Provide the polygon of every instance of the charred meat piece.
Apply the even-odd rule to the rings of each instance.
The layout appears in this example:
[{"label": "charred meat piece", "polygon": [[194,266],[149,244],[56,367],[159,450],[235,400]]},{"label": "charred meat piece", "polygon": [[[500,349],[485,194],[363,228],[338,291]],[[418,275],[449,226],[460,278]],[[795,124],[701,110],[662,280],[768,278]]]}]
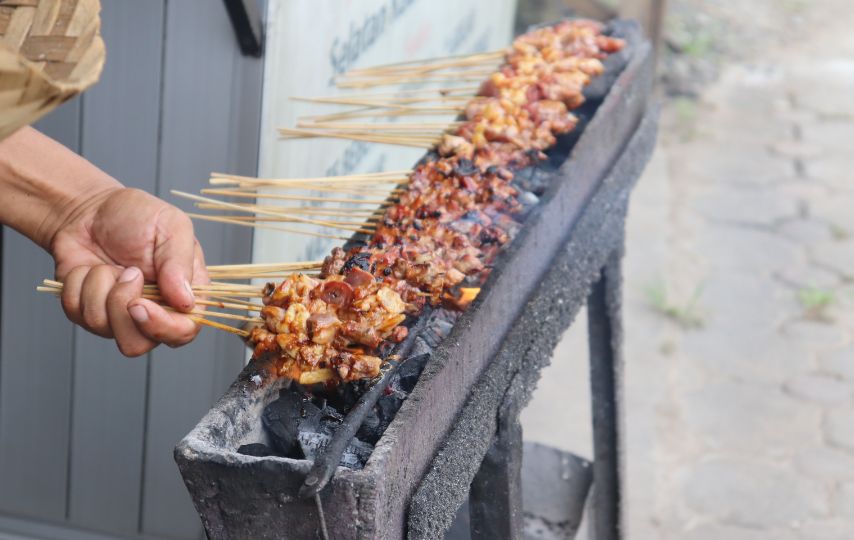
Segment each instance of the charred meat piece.
[{"label": "charred meat piece", "polygon": [[462,121],[440,138],[434,152],[416,166],[396,201],[385,208],[368,243],[346,250],[336,246],[323,262],[319,278],[298,274],[263,288],[263,325],[252,329],[249,338],[257,357],[274,354],[279,360],[279,374],[306,384],[330,384],[376,377],[383,363],[378,351],[385,342],[401,342],[409,332],[404,322],[419,314],[426,304],[443,304],[463,311],[480,290],[469,285],[483,281],[500,249],[514,237],[531,202],[512,185],[513,171],[547,158],[543,151],[555,144],[557,137],[574,129],[578,121],[571,111],[584,102],[583,87],[604,70],[601,59],[623,48],[623,41],[604,35],[600,22],[570,19],[520,35],[506,51],[503,65],[482,83],[476,96],[464,107]]}]

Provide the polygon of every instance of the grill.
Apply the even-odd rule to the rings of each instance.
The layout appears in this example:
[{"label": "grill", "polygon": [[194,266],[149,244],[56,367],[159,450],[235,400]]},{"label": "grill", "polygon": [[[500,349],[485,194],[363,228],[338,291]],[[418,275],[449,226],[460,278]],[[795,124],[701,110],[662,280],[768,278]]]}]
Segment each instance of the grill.
[{"label": "grill", "polygon": [[[277,400],[284,383],[264,360],[250,363],[223,397],[177,447],[174,455],[209,537],[218,539],[319,538],[324,527],[334,539],[458,538],[572,538],[586,506],[595,538],[620,538],[620,379],[621,375],[620,272],[625,220],[630,191],[654,149],[657,110],[649,105],[653,77],[651,51],[635,24],[616,20],[611,27],[629,42],[620,62],[588,88],[588,104],[577,112],[584,121],[552,150],[549,161],[516,175],[519,180],[548,186],[515,239],[498,258],[479,296],[451,327],[437,309],[416,333],[412,349],[426,366],[362,468],[340,468],[316,501],[297,496],[312,462],[272,456],[256,457],[236,452],[242,445],[270,441],[261,419],[265,407]],[[594,458],[592,463],[547,447],[523,445],[518,417],[561,336],[585,301],[588,307],[593,405]]]}]

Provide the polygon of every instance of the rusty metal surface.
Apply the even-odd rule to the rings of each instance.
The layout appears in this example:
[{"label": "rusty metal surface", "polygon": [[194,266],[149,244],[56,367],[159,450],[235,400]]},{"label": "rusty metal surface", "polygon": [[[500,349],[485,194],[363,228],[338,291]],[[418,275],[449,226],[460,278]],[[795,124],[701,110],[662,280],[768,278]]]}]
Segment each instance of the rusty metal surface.
[{"label": "rusty metal surface", "polygon": [[[629,192],[651,151],[655,120],[649,119],[641,125],[652,85],[648,45],[632,42],[632,58],[581,135],[538,208],[500,259],[474,305],[460,318],[449,337],[438,347],[416,386],[377,445],[365,468],[357,471],[341,468],[321,495],[332,538],[404,538],[407,527],[411,538],[439,538],[450,523],[492,440],[498,408],[511,384],[529,392],[563,329],[568,324],[621,235]],[[316,506],[313,500],[297,500],[296,493],[311,465],[307,461],[276,457],[249,457],[236,452],[241,444],[266,441],[259,420],[263,407],[276,398],[282,383],[271,374],[270,366],[260,361],[247,366],[232,387],[190,434],[176,446],[175,458],[210,538],[220,539],[317,538],[320,533]]]}]

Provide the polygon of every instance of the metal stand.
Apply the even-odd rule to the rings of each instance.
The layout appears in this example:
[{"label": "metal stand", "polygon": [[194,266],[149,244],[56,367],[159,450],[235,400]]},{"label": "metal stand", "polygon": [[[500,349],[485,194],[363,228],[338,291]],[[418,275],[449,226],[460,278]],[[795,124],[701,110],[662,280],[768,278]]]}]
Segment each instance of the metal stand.
[{"label": "metal stand", "polygon": [[521,470],[522,456],[522,433],[521,426],[517,420],[501,430],[485,458],[472,484],[470,496],[471,530],[471,540],[493,540],[497,538],[521,538],[523,522]]},{"label": "metal stand", "polygon": [[[574,456],[546,447],[524,449],[539,453],[523,470],[522,428],[519,422],[519,400],[507,394],[500,409],[495,436],[471,485],[468,507],[470,519],[470,539],[478,540],[573,537],[587,500],[591,477],[588,463]],[[621,278],[622,245],[608,259],[587,299],[588,317],[594,460],[592,464],[592,479],[593,485],[588,523],[591,540],[618,540],[622,539],[621,518],[621,463],[622,432],[620,428],[621,406],[619,389],[622,375]],[[525,523],[539,518],[546,524],[568,518],[572,525],[561,530],[544,532],[547,526],[524,535]],[[576,462],[575,474],[560,473],[560,464],[569,460]],[[526,500],[523,508],[523,483],[533,485],[526,493],[539,494],[536,500]],[[551,485],[562,481],[572,487],[558,495]],[[543,510],[548,505],[564,505],[564,509]],[[461,536],[458,532],[448,538],[457,539]],[[558,459],[548,460],[552,454]]]},{"label": "metal stand", "polygon": [[469,505],[471,517],[471,540],[493,540],[498,538],[521,539],[523,524],[522,471],[522,458],[523,452],[522,429],[519,419],[520,410],[515,399],[505,397],[505,401],[499,413],[498,424],[494,440],[483,461],[472,483],[469,498]]},{"label": "metal stand", "polygon": [[620,428],[621,402],[619,391],[622,381],[621,277],[622,245],[608,260],[590,294],[587,301],[592,407],[594,467],[594,482],[590,526],[591,538],[597,540],[617,540],[621,539],[621,462],[622,432]]}]

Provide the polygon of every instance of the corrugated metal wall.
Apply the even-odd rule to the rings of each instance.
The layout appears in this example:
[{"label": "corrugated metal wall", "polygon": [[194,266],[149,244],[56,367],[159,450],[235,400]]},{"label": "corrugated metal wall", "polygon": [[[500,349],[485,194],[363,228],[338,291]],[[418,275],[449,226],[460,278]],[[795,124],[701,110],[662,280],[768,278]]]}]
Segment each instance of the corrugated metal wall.
[{"label": "corrugated metal wall", "polygon": [[[14,231],[3,230],[0,330],[0,534],[64,538],[103,538],[95,530],[109,537],[200,538],[202,531],[172,458],[172,446],[198,421],[243,365],[243,345],[234,336],[205,330],[193,345],[176,350],[161,347],[145,357],[130,360],[119,355],[113,343],[89,334],[67,322],[56,299],[34,293],[37,282],[53,273],[52,259]],[[169,189],[199,190],[211,170],[256,174],[262,70],[261,60],[240,56],[223,4],[206,0],[103,0],[102,31],[109,53],[101,81],[80,98],[64,105],[37,126],[130,186],[141,188],[170,200]],[[201,222],[195,226],[210,265],[250,260],[250,232]]]}]

